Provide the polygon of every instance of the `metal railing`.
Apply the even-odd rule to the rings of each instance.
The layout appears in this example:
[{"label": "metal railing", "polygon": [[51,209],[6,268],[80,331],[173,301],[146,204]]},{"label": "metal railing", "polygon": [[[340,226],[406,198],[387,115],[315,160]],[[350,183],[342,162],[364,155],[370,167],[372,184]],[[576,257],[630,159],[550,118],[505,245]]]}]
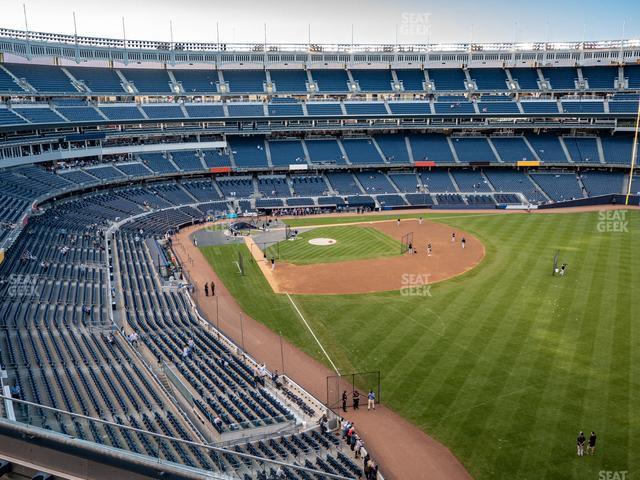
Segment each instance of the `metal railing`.
[{"label": "metal railing", "polygon": [[[182,468],[197,472],[205,478],[219,478],[219,472],[225,472],[224,459],[234,467],[235,474],[240,478],[246,474],[253,478],[262,473],[269,473],[270,469],[276,470],[279,468],[305,472],[321,479],[349,480],[350,478],[313,469],[277,460],[261,457],[224,448],[186,440],[72,412],[13,398],[10,396],[0,395],[1,403],[9,402],[12,406],[19,424],[35,429],[45,429],[49,433],[53,432],[66,438],[98,444],[105,448],[111,448],[149,459],[178,468]],[[201,468],[187,466],[174,461],[174,452],[179,454],[180,450],[194,454],[198,451],[202,457],[213,463],[217,461],[218,473],[214,474]],[[113,446],[114,432],[120,432],[125,441],[137,442],[152,450],[153,454],[136,454],[129,449],[125,449],[119,446]],[[87,432],[82,427],[87,429],[95,436],[101,440],[93,443],[83,438]],[[53,422],[63,425],[66,432],[61,432],[62,428],[52,429]],[[294,456],[295,460],[303,463],[304,457],[298,451],[298,456]],[[68,434],[69,429],[74,429],[78,435]],[[14,422],[5,418],[3,407],[3,421]],[[104,438],[110,440],[105,443]],[[84,432],[81,436],[79,432]]]},{"label": "metal railing", "polygon": [[316,43],[269,43],[187,42],[122,39],[27,31],[14,29],[0,28],[0,38],[4,38],[31,42],[129,50],[147,50],[185,52],[265,53],[264,54],[285,52],[317,54],[326,53],[372,53],[387,54],[400,53],[461,52],[473,53],[480,52],[526,52],[598,50],[616,50],[640,47],[640,39],[583,41],[575,42],[518,42],[458,43],[429,43],[407,44],[393,43],[379,44],[331,43],[326,44]]}]

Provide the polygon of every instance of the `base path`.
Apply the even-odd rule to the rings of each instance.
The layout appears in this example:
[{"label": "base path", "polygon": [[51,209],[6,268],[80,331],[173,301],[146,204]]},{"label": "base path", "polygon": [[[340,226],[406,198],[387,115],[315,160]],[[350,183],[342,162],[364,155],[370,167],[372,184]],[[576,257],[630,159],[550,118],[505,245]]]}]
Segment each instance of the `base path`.
[{"label": "base path", "polygon": [[[243,324],[245,350],[259,362],[265,362],[269,369],[282,371],[320,400],[326,400],[326,377],[336,375],[333,371],[283,339],[284,361],[282,366],[279,335],[246,315],[220,280],[198,248],[193,245],[189,237],[192,232],[203,227],[199,225],[182,230],[174,240],[175,251],[196,287],[195,299],[202,314],[214,325],[218,324],[220,329],[240,346],[242,339],[240,316]],[[350,411],[345,416],[355,422],[356,428],[364,439],[372,458],[380,465],[382,472],[387,480],[406,480],[421,479],[444,480],[470,480],[470,476],[463,466],[449,450],[400,416],[384,406],[379,406],[376,411],[367,412],[366,408],[357,412]],[[216,297],[205,297],[202,291],[203,283],[212,281],[216,283]],[[301,321],[300,328],[305,328]]]},{"label": "base path", "polygon": [[[467,233],[440,223],[424,221],[420,224],[418,220],[406,219],[397,224],[395,220],[354,224],[353,228],[375,228],[390,237],[399,240],[406,234],[413,233],[412,245],[416,253],[388,257],[306,265],[296,265],[289,263],[276,261],[276,268],[272,271],[270,265],[264,268],[265,261],[258,249],[249,247],[275,293],[332,295],[333,294],[350,294],[395,291],[418,284],[435,283],[461,274],[475,267],[484,257],[484,248],[479,240]],[[432,246],[432,254],[427,256],[427,246],[430,242]],[[454,231],[456,235],[455,243],[451,241]],[[466,240],[464,249],[461,243],[462,237]]]}]

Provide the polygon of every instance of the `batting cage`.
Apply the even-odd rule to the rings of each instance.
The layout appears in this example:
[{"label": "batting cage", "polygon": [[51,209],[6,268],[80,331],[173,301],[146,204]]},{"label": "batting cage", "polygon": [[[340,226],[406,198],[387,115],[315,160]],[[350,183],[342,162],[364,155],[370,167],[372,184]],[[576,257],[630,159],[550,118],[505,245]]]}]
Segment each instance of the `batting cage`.
[{"label": "batting cage", "polygon": [[367,395],[372,389],[376,398],[376,404],[381,403],[381,394],[380,371],[372,371],[368,372],[359,372],[342,375],[328,376],[326,380],[326,387],[327,391],[326,406],[331,409],[341,409],[343,393],[346,392],[347,396],[347,407],[352,409],[354,397],[354,392],[359,392],[359,404],[365,408],[367,407]]},{"label": "batting cage", "polygon": [[414,248],[416,247],[413,244],[413,232],[409,232],[401,237],[401,248],[400,253],[403,254],[409,251],[410,246]]}]

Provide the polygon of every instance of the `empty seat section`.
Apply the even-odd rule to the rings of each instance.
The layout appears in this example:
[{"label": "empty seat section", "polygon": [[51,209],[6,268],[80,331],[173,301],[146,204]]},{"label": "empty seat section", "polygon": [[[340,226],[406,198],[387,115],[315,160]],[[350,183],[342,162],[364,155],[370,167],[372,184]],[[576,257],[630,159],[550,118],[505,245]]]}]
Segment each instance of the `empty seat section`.
[{"label": "empty seat section", "polygon": [[181,84],[185,93],[217,93],[219,80],[218,71],[211,69],[176,69],[172,70],[172,73],[177,82]]},{"label": "empty seat section", "polygon": [[384,173],[369,171],[357,172],[355,174],[364,189],[366,194],[375,195],[385,193],[396,193],[396,190]]},{"label": "empty seat section", "polygon": [[422,115],[426,115],[431,114],[430,104],[426,101],[419,102],[407,101],[403,101],[399,102],[389,102],[388,104],[389,108],[393,114],[400,115],[418,114]]},{"label": "empty seat section", "polygon": [[435,84],[435,88],[437,92],[450,91],[466,91],[465,83],[466,77],[464,71],[458,68],[454,69],[444,68],[442,69],[429,69],[428,72],[429,77]]},{"label": "empty seat section", "polygon": [[65,67],[73,76],[76,79],[83,82],[93,93],[106,94],[121,94],[125,93],[121,80],[116,71],[112,69],[91,67]]},{"label": "empty seat section", "polygon": [[299,164],[307,164],[304,151],[300,140],[283,140],[281,141],[273,140],[269,142],[269,146],[272,164],[275,166],[285,166]]},{"label": "empty seat section", "polygon": [[195,151],[176,151],[170,153],[173,161],[178,167],[181,171],[191,171],[202,170],[203,166],[200,160]]},{"label": "empty seat section", "polygon": [[297,103],[270,103],[268,106],[268,111],[270,116],[303,116],[304,114],[303,109],[301,104]]},{"label": "empty seat section", "polygon": [[441,170],[434,170],[432,171],[425,171],[420,173],[420,177],[423,185],[430,192],[456,192],[458,191],[452,181],[447,171]]},{"label": "empty seat section", "polygon": [[148,168],[154,172],[162,174],[165,173],[173,173],[177,171],[173,164],[160,153],[144,153],[138,155],[142,161]]},{"label": "empty seat section", "polygon": [[550,113],[559,113],[558,106],[557,102],[553,101],[520,101],[521,105],[525,113],[539,114]]},{"label": "empty seat section", "polygon": [[563,148],[558,137],[552,134],[538,134],[540,135],[530,134],[526,137],[532,147],[534,152],[542,162],[553,163],[568,163],[568,160]]},{"label": "empty seat section", "polygon": [[70,121],[75,122],[81,122],[106,121],[93,107],[58,107],[57,111]]},{"label": "empty seat section", "polygon": [[342,144],[347,155],[348,160],[353,164],[377,164],[384,163],[384,161],[380,155],[372,140],[368,138],[364,139],[357,138],[359,139],[343,139]]},{"label": "empty seat section", "polygon": [[312,77],[316,82],[318,86],[318,91],[321,93],[344,93],[348,92],[348,76],[346,70],[310,70]]},{"label": "empty seat section", "polygon": [[583,198],[582,190],[578,184],[575,173],[532,173],[531,176],[536,182],[547,194],[553,201],[562,201]]},{"label": "empty seat section", "polygon": [[480,171],[468,170],[452,170],[451,172],[458,187],[461,192],[490,192],[491,190],[490,186],[485,178]]},{"label": "empty seat section", "polygon": [[228,104],[227,108],[230,116],[233,117],[260,117],[264,116],[264,108],[262,103],[253,103],[255,104],[245,103],[233,102]]},{"label": "empty seat section", "polygon": [[408,135],[413,155],[413,159],[417,162],[422,161],[432,161],[438,163],[456,163],[446,136],[441,134],[425,134],[423,135]]},{"label": "empty seat section", "polygon": [[260,176],[257,184],[258,190],[263,196],[270,197],[275,197],[286,198],[292,195],[285,177],[273,176],[268,176],[264,177]]},{"label": "empty seat section", "polygon": [[26,118],[33,123],[63,123],[66,121],[55,112],[49,108],[15,108],[14,111],[22,116]]},{"label": "empty seat section", "polygon": [[561,104],[564,113],[604,113],[604,103],[601,101],[596,101],[587,100],[583,101],[562,101]]},{"label": "empty seat section", "polygon": [[412,192],[416,192],[420,190],[418,181],[415,173],[389,173],[388,175],[389,177],[400,191],[409,193]]},{"label": "empty seat section", "polygon": [[305,142],[309,155],[310,161],[313,163],[328,164],[340,164],[342,165],[346,163],[344,156],[336,140],[334,139],[324,139],[320,140],[312,139],[307,139]]},{"label": "empty seat section", "polygon": [[385,159],[389,163],[410,163],[410,160],[404,135],[398,134],[389,134],[387,135],[383,135],[375,136],[374,139],[382,151]]},{"label": "empty seat section", "polygon": [[346,102],[344,103],[347,114],[352,115],[388,115],[387,111],[383,102],[366,102]]},{"label": "empty seat section", "polygon": [[100,110],[108,119],[113,120],[143,120],[144,118],[143,114],[139,110],[136,106],[132,105],[126,106],[116,106],[112,107],[101,105]]},{"label": "empty seat section", "polygon": [[492,91],[507,90],[507,79],[506,72],[500,68],[478,68],[474,69],[470,69],[469,72],[470,78],[475,81],[478,90],[483,91]]},{"label": "empty seat section", "polygon": [[539,78],[537,70],[533,68],[512,68],[509,70],[513,80],[517,81],[520,90],[539,90]]},{"label": "empty seat section", "polygon": [[318,175],[292,175],[291,178],[293,194],[301,196],[318,196],[325,195],[329,189],[323,177]]},{"label": "empty seat section", "polygon": [[120,71],[128,81],[134,84],[138,92],[150,94],[161,94],[172,93],[172,91],[168,74],[165,70],[140,68],[140,69],[130,69],[119,69]]},{"label": "empty seat section", "polygon": [[222,118],[225,116],[223,106],[222,104],[218,104],[210,103],[212,104],[207,104],[185,105],[185,108],[189,117],[192,118]]},{"label": "empty seat section", "polygon": [[566,67],[554,67],[552,68],[543,68],[541,69],[543,77],[550,82],[552,90],[575,90],[576,82],[578,78],[578,74],[576,68]]},{"label": "empty seat section", "polygon": [[307,72],[304,70],[270,70],[270,75],[272,83],[274,83],[276,92],[281,93],[307,93],[307,81],[308,83]]},{"label": "empty seat section", "polygon": [[265,92],[264,85],[266,78],[264,70],[224,70],[222,71],[224,79],[229,84],[229,91],[232,93],[261,93]]},{"label": "empty seat section", "polygon": [[327,178],[335,191],[340,195],[359,195],[363,193],[352,174],[345,172],[336,172],[334,173],[328,173]]},{"label": "empty seat section", "polygon": [[583,77],[587,82],[590,90],[610,90],[616,88],[618,77],[618,67],[602,66],[597,67],[581,67]]},{"label": "empty seat section", "polygon": [[423,70],[417,69],[396,69],[395,71],[398,79],[401,83],[404,91],[409,92],[420,92],[424,91],[424,86],[425,78]]},{"label": "empty seat section", "polygon": [[476,162],[489,162],[494,163],[498,161],[486,138],[484,137],[456,137],[451,139],[452,145],[456,151],[459,161],[463,163]]},{"label": "empty seat section", "polygon": [[351,74],[353,79],[359,86],[361,92],[389,92],[393,90],[392,86],[393,78],[390,70],[364,69],[351,69]]},{"label": "empty seat section", "polygon": [[165,119],[181,119],[185,118],[180,106],[174,105],[164,105],[154,106],[146,105],[142,107],[144,111],[150,119],[156,119],[160,120]]},{"label": "empty seat section", "polygon": [[535,160],[535,156],[525,141],[523,137],[492,137],[491,141],[503,162],[508,163],[515,163],[519,161],[530,161]]},{"label": "empty seat section", "polygon": [[544,203],[547,201],[544,196],[531,181],[531,180],[525,173],[514,170],[503,170],[485,169],[484,174],[493,186],[497,193],[522,193],[530,203]]},{"label": "empty seat section", "polygon": [[622,193],[625,174],[621,172],[586,171],[581,174],[581,180],[587,192],[590,197],[609,194],[617,194]]},{"label": "empty seat section", "polygon": [[70,78],[65,74],[61,68],[55,66],[30,64],[3,64],[15,77],[25,80],[40,93],[77,93],[78,91],[72,86]]},{"label": "empty seat section", "polygon": [[600,157],[598,152],[597,141],[595,137],[562,137],[571,158],[576,163],[585,163],[596,164],[600,163]]},{"label": "empty seat section", "polygon": [[602,145],[605,163],[630,165],[633,148],[633,136],[619,135],[621,136],[604,136],[600,137]]},{"label": "empty seat section", "polygon": [[232,138],[228,141],[237,167],[242,168],[264,168],[268,166],[263,137],[251,137],[247,138]]},{"label": "empty seat section", "polygon": [[227,167],[231,167],[231,161],[227,152],[222,149],[217,149],[213,150],[203,150],[202,152],[206,166],[209,168]]},{"label": "empty seat section", "polygon": [[340,103],[328,103],[307,103],[307,111],[309,115],[318,116],[337,116],[342,115],[342,111]]}]

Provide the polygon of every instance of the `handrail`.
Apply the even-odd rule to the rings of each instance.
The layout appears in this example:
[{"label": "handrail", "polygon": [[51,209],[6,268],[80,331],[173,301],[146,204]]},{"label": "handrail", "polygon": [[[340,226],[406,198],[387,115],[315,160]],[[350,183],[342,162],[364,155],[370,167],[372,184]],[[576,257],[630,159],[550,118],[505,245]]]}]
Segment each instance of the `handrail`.
[{"label": "handrail", "polygon": [[268,54],[272,53],[295,52],[312,54],[333,53],[355,54],[360,53],[369,53],[392,54],[396,53],[465,52],[469,53],[488,52],[539,52],[565,50],[584,51],[636,48],[640,46],[640,39],[579,41],[580,42],[543,42],[427,43],[411,44],[407,43],[367,44],[339,43],[328,44],[316,43],[266,43],[190,42],[120,39],[104,37],[83,36],[45,32],[36,32],[5,28],[0,28],[0,38],[14,39],[31,43],[36,42],[51,44],[64,44],[85,47],[112,48],[126,50],[152,50],[170,52],[203,52]]},{"label": "handrail", "polygon": [[[0,395],[0,399],[49,411],[65,415],[122,429],[172,442],[177,442],[185,445],[230,455],[249,459],[264,463],[277,465],[295,470],[301,470],[311,474],[324,476],[331,479],[342,480],[352,480],[351,478],[312,469],[280,461],[236,451],[183,439],[178,438],[133,427],[89,416],[39,404],[24,400],[16,399],[10,396]],[[17,421],[16,423],[29,424]],[[39,428],[32,425],[30,427]],[[64,434],[56,432],[63,436]]]}]

